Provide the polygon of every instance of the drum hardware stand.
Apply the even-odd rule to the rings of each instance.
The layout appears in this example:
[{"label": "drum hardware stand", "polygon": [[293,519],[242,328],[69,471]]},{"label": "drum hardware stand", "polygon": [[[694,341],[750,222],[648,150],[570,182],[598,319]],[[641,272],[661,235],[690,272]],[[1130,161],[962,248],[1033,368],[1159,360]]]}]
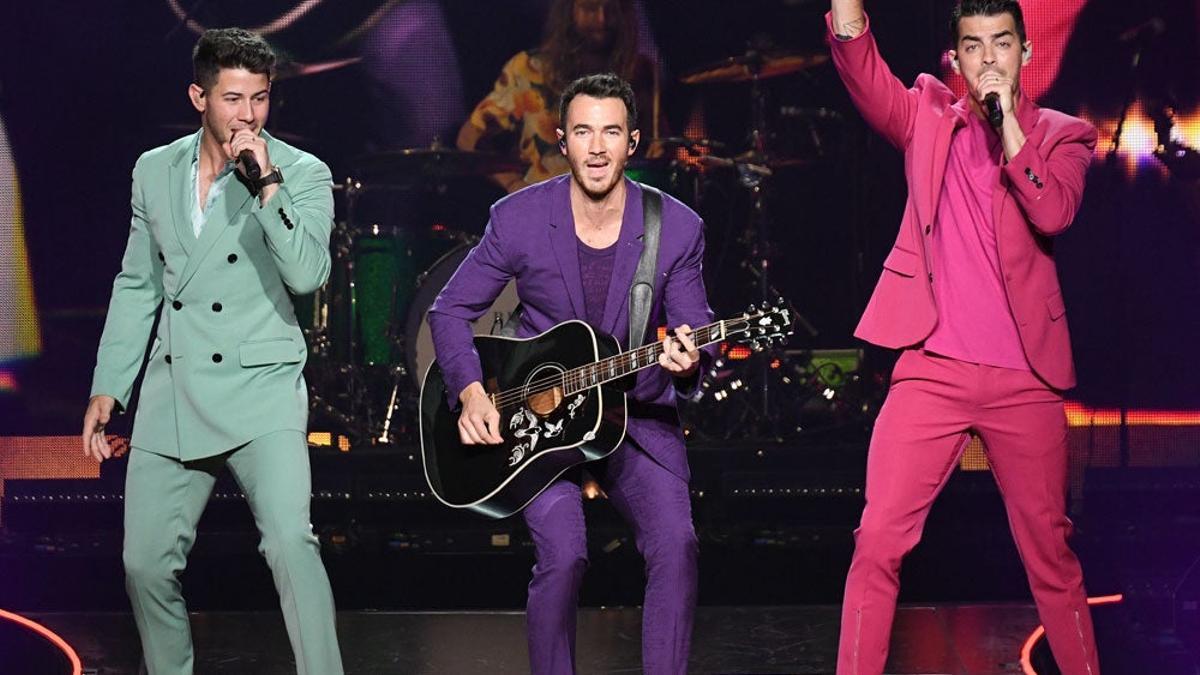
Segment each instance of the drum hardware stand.
[{"label": "drum hardware stand", "polygon": [[[741,264],[750,276],[759,301],[771,304],[783,295],[771,284],[770,271],[774,251],[769,238],[771,221],[767,208],[770,180],[773,175],[772,159],[767,151],[768,124],[766,118],[766,96],[759,73],[763,62],[762,55],[753,50],[748,54],[747,65],[751,73],[752,126],[749,138],[751,150],[734,158],[707,157],[707,165],[734,167],[740,184],[750,191],[751,205],[747,226],[741,238],[749,257]],[[738,419],[727,426],[737,427],[740,436],[764,440],[781,440],[801,430],[798,396],[774,390],[779,387],[807,387],[804,381],[794,381],[784,374],[800,368],[781,347],[753,355],[743,373],[751,377],[749,383],[734,375],[727,389],[718,381],[720,369],[728,367],[726,359],[717,359],[717,365],[702,379],[702,386],[722,394],[714,399],[722,402],[737,390],[754,390],[756,403],[745,407]],[[789,302],[794,320],[811,339],[819,331]]]}]

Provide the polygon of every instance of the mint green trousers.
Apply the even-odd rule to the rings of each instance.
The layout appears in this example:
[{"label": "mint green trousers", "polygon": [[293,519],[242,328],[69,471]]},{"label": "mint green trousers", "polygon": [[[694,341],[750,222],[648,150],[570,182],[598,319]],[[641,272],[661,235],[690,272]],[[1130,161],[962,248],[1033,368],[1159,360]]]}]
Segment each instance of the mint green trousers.
[{"label": "mint green trousers", "polygon": [[272,571],[299,675],[339,675],[343,672],[335,629],[335,612],[329,582],[310,523],[311,477],[308,450],[304,436],[299,430],[270,433],[234,450],[211,458],[185,462],[135,448],[130,453],[125,492],[125,533],[123,555],[127,589],[142,644],[144,662],[149,675],[192,675],[193,650],[188,616],[179,579],[196,536],[197,525],[222,467],[228,465],[247,499],[261,536],[260,550]]}]

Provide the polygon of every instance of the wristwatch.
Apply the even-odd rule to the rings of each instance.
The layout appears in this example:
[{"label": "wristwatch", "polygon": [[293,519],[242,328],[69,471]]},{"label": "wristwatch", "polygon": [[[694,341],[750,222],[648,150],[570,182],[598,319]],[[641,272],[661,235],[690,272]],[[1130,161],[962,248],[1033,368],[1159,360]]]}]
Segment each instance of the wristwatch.
[{"label": "wristwatch", "polygon": [[277,167],[273,167],[273,170],[269,173],[260,177],[254,184],[255,193],[260,193],[265,186],[273,184],[284,184],[284,178],[281,170]]}]

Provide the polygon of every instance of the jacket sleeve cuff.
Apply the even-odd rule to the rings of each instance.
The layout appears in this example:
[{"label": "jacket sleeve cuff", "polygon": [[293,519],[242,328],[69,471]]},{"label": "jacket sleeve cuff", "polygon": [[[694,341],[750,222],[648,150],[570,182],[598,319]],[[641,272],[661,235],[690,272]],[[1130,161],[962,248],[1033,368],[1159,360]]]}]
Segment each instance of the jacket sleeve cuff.
[{"label": "jacket sleeve cuff", "polygon": [[93,397],[101,395],[105,395],[114,398],[115,402],[115,407],[114,412],[123,413],[127,410],[127,406],[132,393],[132,386],[122,388],[110,382],[106,382],[100,379],[96,379],[93,383],[89,396],[89,400]]},{"label": "jacket sleeve cuff", "polygon": [[1004,170],[1008,177],[1010,186],[1027,202],[1040,200],[1046,193],[1045,187],[1049,177],[1045,160],[1040,156],[1034,143],[1027,140],[1021,151],[1004,165]]},{"label": "jacket sleeve cuff", "polygon": [[265,204],[260,204],[256,197],[250,210],[251,214],[258,220],[267,237],[277,246],[291,240],[296,233],[294,204],[286,185],[280,187],[269,201]]},{"label": "jacket sleeve cuff", "polygon": [[704,374],[711,368],[712,360],[712,356],[708,350],[701,350],[700,355],[700,359],[696,369],[691,375],[682,378],[678,377],[672,377],[675,392],[677,397],[686,400],[691,399],[697,392]]}]

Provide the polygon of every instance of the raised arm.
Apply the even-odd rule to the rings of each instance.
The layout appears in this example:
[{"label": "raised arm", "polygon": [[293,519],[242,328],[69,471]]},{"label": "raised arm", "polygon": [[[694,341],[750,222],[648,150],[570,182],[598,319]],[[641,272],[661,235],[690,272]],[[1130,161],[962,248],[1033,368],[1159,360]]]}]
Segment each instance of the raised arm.
[{"label": "raised arm", "polygon": [[905,149],[912,134],[917,106],[918,88],[907,88],[897,79],[879,53],[870,28],[870,22],[863,9],[861,0],[832,0],[832,8],[826,19],[833,62],[855,105],[867,123],[897,148]]}]

